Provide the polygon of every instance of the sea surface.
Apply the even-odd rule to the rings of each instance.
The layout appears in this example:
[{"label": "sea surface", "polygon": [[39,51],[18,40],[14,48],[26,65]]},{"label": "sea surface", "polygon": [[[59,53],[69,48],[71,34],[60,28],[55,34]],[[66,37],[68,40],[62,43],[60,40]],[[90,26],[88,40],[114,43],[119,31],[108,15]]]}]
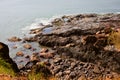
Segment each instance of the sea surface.
[{"label": "sea surface", "polygon": [[71,14],[88,13],[116,13],[120,12],[120,0],[0,0],[0,41],[5,42],[9,37],[14,36],[22,37],[25,33],[25,31],[35,27],[40,23],[42,23],[47,24],[49,20],[55,16],[57,16],[67,14]]}]

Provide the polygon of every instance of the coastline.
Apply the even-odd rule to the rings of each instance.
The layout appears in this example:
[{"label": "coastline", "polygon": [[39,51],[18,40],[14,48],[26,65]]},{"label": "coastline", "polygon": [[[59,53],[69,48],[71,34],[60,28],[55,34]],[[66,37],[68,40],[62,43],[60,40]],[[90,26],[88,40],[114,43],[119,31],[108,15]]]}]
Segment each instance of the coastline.
[{"label": "coastline", "polygon": [[[45,65],[45,67],[47,67],[51,73],[53,75],[59,79],[63,79],[67,80],[72,79],[76,80],[87,79],[102,79],[106,80],[112,77],[113,79],[116,78],[120,78],[119,73],[120,71],[116,69],[118,69],[120,65],[119,64],[119,57],[118,57],[120,53],[117,49],[109,49],[108,46],[115,46],[106,42],[112,31],[116,31],[117,29],[119,32],[120,20],[120,14],[115,14],[111,13],[113,14],[85,14],[69,15],[65,15],[61,17],[53,19],[51,23],[46,25],[42,24],[36,29],[32,29],[30,30],[30,34],[35,34],[31,37],[26,36],[19,41],[19,39],[17,38],[10,38],[11,42],[11,43],[15,43],[15,45],[11,46],[13,50],[17,48],[21,45],[22,49],[24,48],[24,50],[20,50],[18,51],[19,53],[15,55],[19,58],[24,56],[24,60],[18,62],[23,62],[27,59],[28,60],[27,64],[23,65],[20,66],[19,69],[24,71],[28,73],[29,74],[28,70],[32,71],[34,68],[35,65],[36,67],[39,63],[41,66],[41,63]],[[31,42],[35,42],[40,44],[39,45],[47,46],[47,48],[44,48],[36,50],[36,45],[31,44]],[[26,55],[27,51],[23,51],[27,50],[30,51],[31,55]],[[14,42],[16,42],[21,43],[18,45]],[[112,56],[113,57],[115,58],[113,60]]]}]

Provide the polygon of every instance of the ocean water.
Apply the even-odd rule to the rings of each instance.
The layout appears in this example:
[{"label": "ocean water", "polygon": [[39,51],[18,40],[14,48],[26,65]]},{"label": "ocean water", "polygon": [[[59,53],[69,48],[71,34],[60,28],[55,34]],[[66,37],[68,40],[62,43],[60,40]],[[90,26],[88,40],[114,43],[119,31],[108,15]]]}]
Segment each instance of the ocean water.
[{"label": "ocean water", "polygon": [[25,31],[26,30],[32,28],[37,27],[37,23],[38,24],[41,22],[45,24],[49,23],[48,22],[53,16],[57,16],[66,14],[70,14],[87,13],[115,13],[120,12],[120,0],[0,0],[0,41],[5,42],[7,38],[9,38],[11,36],[15,36],[22,37]]}]

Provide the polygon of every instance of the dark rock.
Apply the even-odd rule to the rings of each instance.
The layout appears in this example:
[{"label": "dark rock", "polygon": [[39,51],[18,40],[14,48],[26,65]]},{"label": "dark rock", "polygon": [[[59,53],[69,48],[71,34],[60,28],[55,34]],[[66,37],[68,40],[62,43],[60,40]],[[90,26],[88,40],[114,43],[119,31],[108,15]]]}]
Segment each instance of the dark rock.
[{"label": "dark rock", "polygon": [[87,35],[89,36],[84,37],[84,39],[83,39],[85,44],[91,43],[94,44],[97,40],[97,38],[96,37],[92,35]]},{"label": "dark rock", "polygon": [[52,35],[54,36],[49,36],[45,35],[47,36],[40,36],[39,44],[40,43],[42,45],[49,46],[53,46],[51,47],[61,45],[63,46],[71,42],[71,39],[69,38],[59,37]]},{"label": "dark rock", "polygon": [[26,55],[25,58],[30,58],[30,56],[28,55]]},{"label": "dark rock", "polygon": [[[10,66],[13,70],[15,72],[19,72],[20,70],[18,68],[17,64],[10,58],[9,53],[9,49],[7,45],[1,42],[0,43],[0,58],[6,62],[6,63],[10,64]],[[7,67],[7,66],[6,65],[6,67]]]},{"label": "dark rock", "polygon": [[58,73],[61,69],[61,66],[54,67],[54,71],[53,69],[54,74]]},{"label": "dark rock", "polygon": [[95,43],[95,45],[94,43],[95,47],[99,48],[100,49],[106,46],[107,44],[107,38],[100,38],[102,39],[98,39]]},{"label": "dark rock", "polygon": [[73,71],[72,73],[71,71],[70,76],[73,80],[74,77],[76,77],[76,75]]}]

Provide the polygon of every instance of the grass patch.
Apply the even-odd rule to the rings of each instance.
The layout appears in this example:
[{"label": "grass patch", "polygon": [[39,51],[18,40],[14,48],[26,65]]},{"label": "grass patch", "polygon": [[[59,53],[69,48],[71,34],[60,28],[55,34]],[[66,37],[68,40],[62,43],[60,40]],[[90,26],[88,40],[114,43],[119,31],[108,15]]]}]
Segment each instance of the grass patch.
[{"label": "grass patch", "polygon": [[44,64],[44,63],[41,62],[39,63],[38,64],[33,66],[30,73],[28,75],[28,79],[31,80],[50,80],[48,79],[51,74],[49,70]]},{"label": "grass patch", "polygon": [[109,44],[113,44],[117,49],[120,49],[120,31],[116,32],[111,32],[109,37],[108,38],[108,42]]},{"label": "grass patch", "polygon": [[11,64],[7,63],[2,59],[0,57],[0,74],[5,74],[13,76],[15,76],[15,74],[11,67]]},{"label": "grass patch", "polygon": [[43,73],[39,73],[35,74],[34,71],[32,74],[31,72],[28,76],[28,79],[31,80],[45,80],[44,76],[43,78]]}]

